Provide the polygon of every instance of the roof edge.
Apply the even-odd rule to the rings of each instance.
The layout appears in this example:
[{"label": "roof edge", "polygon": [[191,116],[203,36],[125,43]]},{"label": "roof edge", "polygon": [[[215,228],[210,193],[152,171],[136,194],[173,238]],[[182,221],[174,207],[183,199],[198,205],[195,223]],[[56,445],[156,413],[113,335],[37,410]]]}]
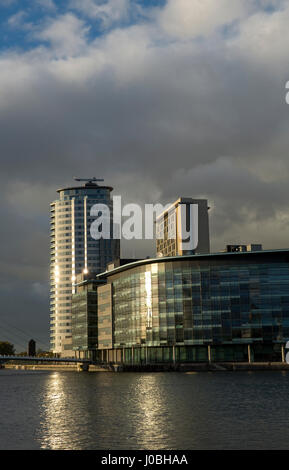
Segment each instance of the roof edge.
[{"label": "roof edge", "polygon": [[99,279],[105,278],[123,271],[136,267],[148,264],[165,262],[176,261],[182,261],[190,259],[196,260],[201,259],[217,257],[244,256],[248,255],[251,256],[259,256],[263,254],[281,253],[285,253],[289,254],[289,248],[284,249],[264,250],[257,251],[239,252],[219,252],[202,254],[192,255],[187,255],[167,257],[152,258],[148,258],[138,261],[126,264],[118,267],[112,270],[101,273],[96,276],[98,280]]},{"label": "roof edge", "polygon": [[85,186],[83,186],[69,187],[61,188],[56,190],[57,193],[59,193],[66,190],[74,190],[79,189],[83,190],[90,189],[108,189],[111,191],[113,191],[113,187],[109,186],[90,185],[89,185]]}]

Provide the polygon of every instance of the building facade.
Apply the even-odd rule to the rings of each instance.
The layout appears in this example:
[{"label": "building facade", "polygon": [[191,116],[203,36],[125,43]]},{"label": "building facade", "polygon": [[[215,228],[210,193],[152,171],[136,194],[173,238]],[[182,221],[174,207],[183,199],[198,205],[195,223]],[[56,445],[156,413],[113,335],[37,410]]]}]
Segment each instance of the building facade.
[{"label": "building facade", "polygon": [[209,234],[208,201],[199,199],[187,198],[182,198],[178,199],[168,208],[156,217],[156,249],[158,257],[176,256],[180,256],[192,254],[210,253],[210,239]]},{"label": "building facade", "polygon": [[97,312],[98,320],[98,350],[108,350],[113,348],[114,341],[113,340],[113,332],[112,301],[112,286],[109,282],[108,284],[98,287],[98,308]]},{"label": "building facade", "polygon": [[103,284],[103,281],[96,280],[94,273],[84,274],[83,273],[76,276],[75,292],[72,296],[72,348],[76,357],[94,359],[98,346],[98,317],[97,313],[98,305],[98,295],[97,288]]},{"label": "building facade", "polygon": [[[243,252],[159,258],[132,263],[98,275],[98,279],[106,280],[110,293],[110,303],[106,302],[106,325],[111,324],[111,351],[99,349],[101,359],[117,361],[151,362],[194,361],[214,361],[281,360],[282,349],[289,338],[289,250],[274,250],[270,251]],[[99,309],[99,319],[102,313]]]},{"label": "building facade", "polygon": [[51,203],[50,209],[51,219],[51,236],[50,289],[50,338],[51,350],[55,353],[67,356],[73,355],[72,342],[72,296],[75,292],[75,283],[77,274],[93,272],[99,273],[105,270],[107,263],[119,257],[119,240],[107,239],[96,240],[91,237],[90,227],[95,218],[91,216],[91,207],[96,204],[104,204],[109,207],[111,216],[111,233],[113,228],[112,216],[113,218],[111,194],[112,188],[108,186],[100,186],[92,180],[88,180],[88,182],[82,186],[64,188],[58,190],[59,198]]}]

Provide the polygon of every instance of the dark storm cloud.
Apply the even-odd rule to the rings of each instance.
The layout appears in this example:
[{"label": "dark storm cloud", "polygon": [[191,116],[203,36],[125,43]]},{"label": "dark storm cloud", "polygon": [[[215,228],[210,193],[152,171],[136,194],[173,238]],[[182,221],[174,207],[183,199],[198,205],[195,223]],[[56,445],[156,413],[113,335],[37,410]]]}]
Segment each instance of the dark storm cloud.
[{"label": "dark storm cloud", "polygon": [[[24,53],[6,51],[0,58],[0,141],[2,198],[0,210],[1,224],[1,250],[2,308],[36,333],[47,323],[48,308],[45,284],[48,279],[48,224],[49,202],[56,197],[56,188],[72,183],[73,175],[101,177],[129,202],[169,202],[181,195],[208,198],[211,209],[212,249],[221,249],[226,242],[263,242],[267,248],[286,247],[289,233],[288,189],[289,107],[285,103],[285,84],[289,77],[289,68],[287,64],[289,2],[248,2],[248,10],[239,2],[220,1],[218,11],[211,0],[204,1],[205,15],[200,12],[191,16],[194,2],[185,0],[170,0],[165,9],[154,10],[150,21],[124,28],[111,30],[104,36],[88,41],[86,22],[71,13],[45,22],[42,29],[31,31],[31,37],[45,39],[46,44]],[[128,256],[153,254],[151,242],[142,245],[125,243],[124,253]],[[10,296],[14,279],[21,299]]]}]

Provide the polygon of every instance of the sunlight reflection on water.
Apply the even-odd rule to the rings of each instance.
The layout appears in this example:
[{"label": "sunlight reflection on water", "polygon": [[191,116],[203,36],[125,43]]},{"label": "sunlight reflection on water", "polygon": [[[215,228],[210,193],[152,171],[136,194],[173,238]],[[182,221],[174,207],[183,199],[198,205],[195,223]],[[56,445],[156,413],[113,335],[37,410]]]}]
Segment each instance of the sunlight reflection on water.
[{"label": "sunlight reflection on water", "polygon": [[284,372],[228,373],[206,373],[192,374],[170,373],[116,373],[32,372],[19,372],[9,373],[0,371],[1,412],[0,449],[6,448],[78,449],[175,449],[289,448],[287,393],[289,384],[289,374]]}]

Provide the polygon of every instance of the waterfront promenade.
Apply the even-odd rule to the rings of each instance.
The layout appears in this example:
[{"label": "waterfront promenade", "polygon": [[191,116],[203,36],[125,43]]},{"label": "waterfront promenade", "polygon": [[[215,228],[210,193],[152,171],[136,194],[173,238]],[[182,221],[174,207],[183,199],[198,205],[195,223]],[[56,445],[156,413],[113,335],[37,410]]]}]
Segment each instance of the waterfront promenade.
[{"label": "waterfront promenade", "polygon": [[28,364],[18,363],[14,361],[1,366],[3,369],[28,370],[66,371],[93,372],[156,372],[227,372],[250,371],[289,371],[289,364],[281,362],[255,362],[250,364],[246,362],[224,363],[183,363],[172,365],[174,364],[150,364],[138,365],[126,364],[124,365],[111,363],[107,364],[91,364],[87,367],[83,368],[81,364],[76,363],[66,364],[50,364],[46,363],[40,364]]}]

